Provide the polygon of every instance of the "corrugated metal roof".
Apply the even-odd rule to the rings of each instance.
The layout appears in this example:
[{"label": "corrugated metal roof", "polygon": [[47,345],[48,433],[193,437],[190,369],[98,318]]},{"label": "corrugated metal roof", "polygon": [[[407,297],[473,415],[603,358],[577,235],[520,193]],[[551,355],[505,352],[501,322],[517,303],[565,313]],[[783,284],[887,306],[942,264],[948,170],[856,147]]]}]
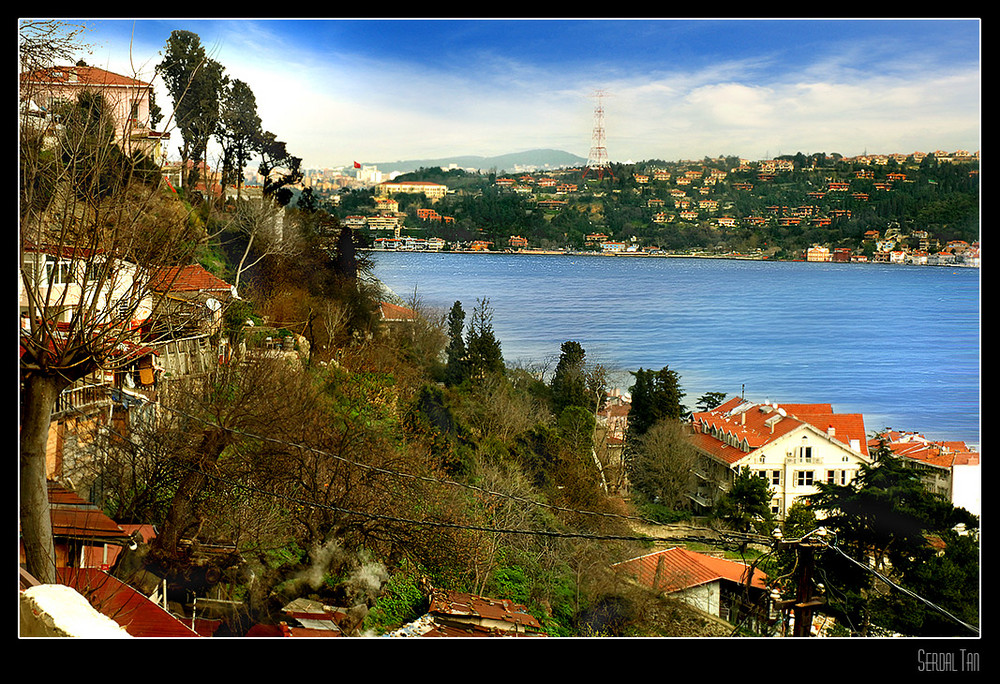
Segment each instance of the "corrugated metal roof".
[{"label": "corrugated metal roof", "polygon": [[129,585],[103,571],[92,568],[57,568],[57,579],[59,583],[70,586],[86,598],[96,610],[114,620],[134,637],[199,637],[198,633]]},{"label": "corrugated metal roof", "polygon": [[474,617],[504,622],[514,625],[535,629],[541,629],[541,625],[535,617],[530,614],[525,606],[506,599],[494,599],[472,594],[434,589],[431,598],[429,612],[438,615],[456,617]]},{"label": "corrugated metal roof", "polygon": [[49,482],[49,496],[53,534],[58,537],[65,537],[108,540],[120,540],[124,542],[130,535],[107,516],[95,505],[85,500],[78,495],[55,483]]}]

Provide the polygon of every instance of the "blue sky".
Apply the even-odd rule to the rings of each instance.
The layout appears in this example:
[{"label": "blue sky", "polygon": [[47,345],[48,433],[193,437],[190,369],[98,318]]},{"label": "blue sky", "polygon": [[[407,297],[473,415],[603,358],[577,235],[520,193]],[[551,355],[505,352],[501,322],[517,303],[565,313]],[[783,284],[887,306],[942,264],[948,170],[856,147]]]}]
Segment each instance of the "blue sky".
[{"label": "blue sky", "polygon": [[[263,124],[310,167],[470,154],[486,156],[542,147],[560,149],[586,158],[591,145],[596,90],[603,90],[605,146],[611,161],[670,160],[732,155],[753,159],[803,152],[875,153],[980,149],[980,25],[978,20],[575,20],[187,19],[69,20],[87,26],[88,63],[149,78],[173,29],[192,30],[231,77],[246,81],[256,95]],[[169,114],[172,104],[164,90],[158,102]]]}]

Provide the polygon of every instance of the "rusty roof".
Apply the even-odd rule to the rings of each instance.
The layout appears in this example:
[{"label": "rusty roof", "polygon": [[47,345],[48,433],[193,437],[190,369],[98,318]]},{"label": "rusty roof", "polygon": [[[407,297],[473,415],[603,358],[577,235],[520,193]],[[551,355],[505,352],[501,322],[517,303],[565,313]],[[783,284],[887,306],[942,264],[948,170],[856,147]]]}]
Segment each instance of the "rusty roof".
[{"label": "rusty roof", "polygon": [[85,500],[75,493],[55,483],[49,482],[49,498],[53,535],[57,537],[66,537],[90,539],[94,541],[99,540],[122,543],[129,539],[130,534],[107,516],[95,505]]},{"label": "rusty roof", "polygon": [[540,622],[528,612],[526,606],[514,602],[508,599],[495,599],[473,594],[438,589],[434,589],[431,595],[429,613],[442,616],[461,618],[474,617],[498,621],[533,629],[542,629]]}]

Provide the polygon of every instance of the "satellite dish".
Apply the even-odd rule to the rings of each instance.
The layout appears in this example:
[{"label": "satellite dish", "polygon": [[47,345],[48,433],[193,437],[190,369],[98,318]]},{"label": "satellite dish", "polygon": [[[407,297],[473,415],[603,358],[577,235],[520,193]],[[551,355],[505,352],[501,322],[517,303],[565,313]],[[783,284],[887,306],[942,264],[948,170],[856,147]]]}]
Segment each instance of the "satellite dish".
[{"label": "satellite dish", "polygon": [[220,302],[213,298],[208,298],[205,303],[206,306],[210,311],[215,312],[220,310],[222,306]]}]

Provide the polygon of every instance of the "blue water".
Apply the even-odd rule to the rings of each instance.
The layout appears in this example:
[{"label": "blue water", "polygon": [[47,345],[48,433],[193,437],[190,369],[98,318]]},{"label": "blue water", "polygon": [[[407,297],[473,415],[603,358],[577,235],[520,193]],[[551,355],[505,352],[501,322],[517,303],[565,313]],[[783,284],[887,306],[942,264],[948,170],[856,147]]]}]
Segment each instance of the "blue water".
[{"label": "blue water", "polygon": [[830,403],[838,413],[863,413],[868,433],[887,428],[919,431],[934,440],[962,440],[978,447],[980,436],[980,269],[867,264],[745,261],[685,258],[637,258],[374,252],[375,276],[405,300],[416,295],[422,306],[444,310],[460,300],[469,320],[477,298],[487,298],[494,311],[493,324],[507,364],[553,369],[563,341],[575,340],[585,348],[588,359],[616,371],[617,384],[627,390],[630,370],[669,367],[680,375],[685,404],[692,409],[698,397],[711,390],[786,403]]}]

